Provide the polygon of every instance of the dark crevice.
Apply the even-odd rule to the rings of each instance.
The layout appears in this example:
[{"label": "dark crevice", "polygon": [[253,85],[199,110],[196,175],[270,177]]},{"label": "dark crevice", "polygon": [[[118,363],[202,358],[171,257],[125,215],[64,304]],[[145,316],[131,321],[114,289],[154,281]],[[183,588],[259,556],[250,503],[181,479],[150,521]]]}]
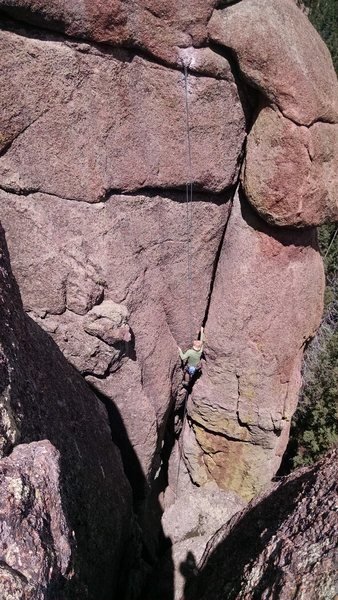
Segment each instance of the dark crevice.
[{"label": "dark crevice", "polygon": [[[72,47],[72,44],[85,44],[87,48],[73,47],[74,50],[81,53],[88,54],[103,58],[110,56],[123,63],[131,63],[134,59],[138,57],[156,66],[169,69],[183,73],[184,63],[184,58],[181,59],[181,64],[167,60],[153,53],[148,49],[144,48],[134,41],[118,43],[99,42],[89,37],[76,36],[68,35],[65,31],[61,22],[58,27],[33,17],[32,18],[28,11],[20,11],[15,8],[15,15],[9,10],[0,10],[0,18],[2,22],[2,29],[13,32],[20,36],[43,41],[52,41],[62,43]],[[188,65],[188,74],[197,78],[202,77],[218,80],[226,80],[227,78],[221,75],[215,75],[192,68]],[[208,47],[212,50],[211,46],[188,46],[180,48],[183,50],[199,50]],[[91,47],[97,52],[89,52]],[[20,19],[20,12],[23,16]]]},{"label": "dark crevice", "polygon": [[144,474],[138,458],[135,451],[132,446],[130,441],[121,415],[118,409],[112,400],[107,396],[96,388],[92,383],[87,381],[87,383],[95,395],[101,402],[105,406],[108,416],[112,440],[115,445],[119,448],[125,474],[129,482],[133,492],[133,497],[134,509],[137,511],[140,505],[145,499],[147,487]]},{"label": "dark crevice", "polygon": [[233,203],[236,192],[239,188],[240,184],[240,175],[244,156],[245,152],[245,148],[246,140],[244,142],[241,154],[239,158],[239,163],[240,163],[238,177],[235,185],[233,186],[231,196],[228,197],[228,199],[231,203],[219,244],[215,257],[211,278],[210,285],[206,307],[204,316],[202,324],[204,328],[208,319],[212,296],[216,278],[218,267],[223,246],[226,232],[229,221],[231,216],[232,208]]},{"label": "dark crevice", "polygon": [[231,214],[234,195],[231,199],[231,204],[227,218],[223,230],[217,251],[216,253],[211,276],[210,285],[207,301],[205,312],[202,324],[204,328],[208,319],[211,302],[215,283],[216,279],[217,271],[224,242],[226,232],[229,221]]},{"label": "dark crevice", "polygon": [[[249,95],[246,82],[243,78],[235,53],[229,48],[210,42],[209,47],[217,54],[228,61],[236,84],[244,115],[247,135],[250,131],[257,113],[257,107],[260,101],[260,96],[254,93]],[[240,184],[240,177],[245,157],[247,137],[244,140],[241,152],[238,158],[238,175],[237,180],[230,190],[228,198],[231,202],[231,205],[215,258],[206,308],[202,326],[206,324],[208,317],[217,271],[222,249],[228,224],[231,214],[233,200],[236,192]]]},{"label": "dark crevice", "polygon": [[[158,196],[181,203],[186,203],[185,186],[179,186],[174,188],[166,187],[143,187],[130,191],[112,189],[108,190],[100,200],[101,202],[105,202],[115,195],[122,196],[144,196],[149,198],[153,198]],[[234,185],[230,186],[224,190],[216,192],[199,189],[197,184],[194,184],[194,191],[193,200],[197,202],[202,202],[209,201],[219,206],[229,201],[233,195]]]},{"label": "dark crevice", "polygon": [[246,127],[247,134],[249,133],[252,127],[257,111],[257,107],[259,106],[261,97],[261,90],[252,86],[250,82],[244,76],[240,68],[237,56],[233,49],[214,42],[209,39],[209,46],[212,51],[228,61],[235,81],[245,117]]},{"label": "dark crevice", "polygon": [[25,188],[18,188],[5,184],[0,184],[0,190],[4,191],[4,192],[18,196],[27,197],[37,194],[42,194],[53,198],[57,198],[60,200],[75,202],[83,202],[87,204],[94,204],[98,202],[90,202],[86,200],[68,197],[63,197],[53,193],[44,191],[37,188],[31,188],[33,187]]},{"label": "dark crevice", "polygon": [[[158,559],[165,551],[170,551],[172,543],[170,539],[165,536],[161,524],[161,519],[163,512],[158,500],[158,491],[156,483],[147,481],[138,457],[130,440],[120,411],[111,399],[88,382],[89,386],[106,409],[108,417],[112,441],[120,451],[124,472],[132,489],[134,516],[134,523],[139,534],[139,539],[130,539],[131,546],[130,553],[127,547],[123,562],[124,566],[122,570],[120,590],[120,598],[124,597],[129,585],[134,585],[133,578],[133,569],[136,573],[136,587],[132,594],[128,593],[128,598],[141,600],[148,595],[145,591],[156,574],[155,570]],[[173,568],[172,561],[169,557],[168,587],[171,599],[174,595],[173,588]],[[138,546],[140,564],[130,564],[130,558],[135,552],[135,542]],[[138,571],[141,565],[142,571],[141,576]]]},{"label": "dark crevice", "polygon": [[[171,540],[165,537],[161,524],[162,510],[157,497],[146,478],[139,459],[131,442],[121,413],[113,401],[88,381],[89,386],[106,409],[113,443],[117,446],[120,452],[125,475],[129,482],[132,492],[134,516],[133,521],[136,535],[131,537],[130,541],[125,550],[121,563],[122,568],[119,577],[119,586],[117,598],[127,597],[131,600],[141,600],[144,596],[144,592],[158,559],[159,549],[163,544],[168,550],[171,546]],[[173,598],[173,565],[169,567],[168,584]],[[138,554],[138,563],[133,557]]]},{"label": "dark crevice", "polygon": [[244,94],[243,92],[243,97],[246,104],[249,104],[253,113],[257,110],[257,107],[260,103],[262,98],[264,98],[264,102],[272,105],[266,94],[265,90],[255,81],[250,78],[241,70],[237,53],[233,48],[221,44],[209,39],[209,45],[212,50],[228,60],[233,69],[233,74],[240,90],[242,86]]},{"label": "dark crevice", "polygon": [[236,4],[237,4],[243,0],[218,0],[217,4],[216,5],[216,10],[218,9],[222,9],[227,8]]},{"label": "dark crevice", "polygon": [[[93,205],[107,202],[112,198],[116,196],[133,197],[144,196],[142,197],[153,198],[160,196],[162,198],[174,201],[178,203],[186,203],[185,189],[183,186],[175,188],[163,187],[149,187],[139,188],[129,191],[114,188],[107,191],[97,200],[90,200],[59,196],[59,195],[49,192],[36,188],[16,188],[5,184],[1,184],[0,189],[7,193],[25,197],[37,194],[40,194],[66,201],[82,203]],[[198,190],[194,192],[194,202],[211,202],[216,205],[219,206],[229,201],[233,195],[235,186],[233,185],[223,191],[219,192],[215,192],[203,190]]]}]

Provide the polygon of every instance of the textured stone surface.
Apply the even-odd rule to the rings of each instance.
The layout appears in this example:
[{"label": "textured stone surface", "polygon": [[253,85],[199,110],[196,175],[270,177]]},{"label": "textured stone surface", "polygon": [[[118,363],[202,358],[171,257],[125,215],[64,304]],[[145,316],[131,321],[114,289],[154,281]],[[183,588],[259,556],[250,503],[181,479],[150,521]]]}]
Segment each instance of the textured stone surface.
[{"label": "textured stone surface", "polygon": [[336,180],[337,165],[338,129],[332,124],[338,122],[338,82],[328,50],[304,13],[298,8],[293,0],[244,0],[221,10],[214,11],[209,23],[209,33],[210,39],[233,51],[241,72],[250,86],[257,88],[263,97],[248,139],[245,161],[245,169],[242,178],[248,199],[263,218],[276,225],[313,226],[338,219],[338,194]]},{"label": "textured stone surface", "polygon": [[[183,194],[170,197],[150,196],[113,196],[105,204],[76,203],[33,193],[28,199],[1,192],[1,216],[6,229],[14,268],[21,290],[26,310],[51,334],[69,361],[85,375],[91,383],[119,407],[130,441],[137,450],[145,475],[157,468],[154,456],[158,441],[162,436],[167,412],[178,383],[178,362],[176,342],[185,345],[190,343],[190,315],[187,303],[186,212]],[[197,197],[194,206],[191,231],[194,239],[192,246],[193,332],[203,320],[214,262],[229,210],[229,203],[222,204]],[[104,335],[98,336],[88,333],[88,320],[112,302],[121,304],[128,313],[131,341],[113,342]],[[83,314],[96,297],[99,303]],[[115,327],[112,321],[110,335]]]},{"label": "textured stone surface", "polygon": [[[112,443],[106,411],[78,373],[71,367],[50,337],[24,313],[17,285],[12,275],[3,231],[1,228],[0,277],[0,390],[1,414],[0,428],[2,454],[8,454],[14,445],[40,440],[50,440],[42,445],[22,446],[4,461],[3,475],[8,467],[12,473],[22,471],[22,481],[27,476],[36,488],[31,527],[35,530],[34,519],[47,510],[53,522],[52,503],[56,511],[61,504],[72,539],[72,557],[66,542],[58,548],[56,557],[55,543],[46,544],[44,557],[39,550],[39,556],[31,559],[31,573],[41,559],[42,571],[36,573],[32,585],[44,584],[49,576],[58,583],[66,598],[71,597],[110,599],[117,593],[124,550],[132,534],[131,491],[123,472],[119,451]],[[12,521],[14,541],[21,535],[16,526],[16,512]],[[24,571],[23,578],[14,576],[14,580],[31,585]],[[36,536],[43,530],[47,534],[46,527],[36,522]],[[25,597],[29,600],[37,599],[33,588]],[[62,589],[63,575],[70,576],[66,588]],[[53,573],[46,574],[44,570],[51,563]],[[49,470],[51,479],[45,481],[42,476]],[[5,561],[11,567],[10,556],[6,554]],[[58,475],[58,452],[60,456],[60,470]],[[39,453],[44,444],[48,451]],[[5,493],[7,482],[0,488]],[[31,476],[27,471],[30,464],[32,469]],[[56,490],[58,476],[60,485]],[[25,555],[20,560],[29,560]]]},{"label": "textured stone surface", "polygon": [[86,317],[83,321],[83,327],[85,332],[98,338],[110,346],[120,342],[125,342],[127,343],[131,341],[131,334],[130,329],[127,323],[129,315],[128,311],[125,306],[107,300],[102,302],[99,306],[95,306],[87,313]]},{"label": "textured stone surface", "polygon": [[321,317],[324,282],[322,262],[317,250],[314,231],[293,232],[269,227],[253,213],[246,201],[236,198],[228,225],[217,271],[206,327],[206,363],[203,369],[203,376],[196,384],[188,406],[188,415],[192,426],[185,431],[184,454],[194,481],[200,485],[211,479],[216,481],[223,489],[231,489],[248,499],[268,483],[278,467],[287,443],[291,417],[296,407],[300,382],[300,366],[305,342],[313,335]]},{"label": "textured stone surface", "polygon": [[260,112],[248,137],[244,173],[242,177],[247,197],[251,203],[264,219],[279,225],[318,225],[326,221],[338,221],[338,187],[337,183],[338,161],[338,125],[316,123],[310,127],[300,127],[282,116],[280,112],[267,107]]},{"label": "textured stone surface", "polygon": [[170,486],[166,490],[164,501],[164,513],[162,519],[162,528],[166,541],[166,547],[154,570],[154,575],[149,582],[145,595],[145,600],[156,600],[160,598],[164,600],[172,600],[180,598],[183,590],[187,569],[191,568],[189,557],[193,557],[194,565],[201,558],[207,543],[211,536],[238,511],[242,509],[245,503],[234,493],[220,490],[214,482],[198,488],[192,484],[186,467],[182,458],[178,469],[178,445],[176,444],[171,454],[168,477]]},{"label": "textured stone surface", "polygon": [[247,600],[258,598],[265,600],[275,597],[281,600],[302,600],[326,600],[336,597],[337,572],[336,565],[338,532],[336,513],[338,452],[335,450],[314,466],[297,470],[257,498],[241,513],[237,515],[211,539],[200,564],[198,573],[193,574],[191,583],[186,586],[184,600],[191,600]]},{"label": "textured stone surface", "polygon": [[243,0],[222,10],[214,11],[208,26],[210,39],[234,51],[241,71],[250,84],[259,89],[273,105],[277,106],[284,115],[299,124],[307,126],[317,120],[332,122],[338,122],[338,85],[330,54],[325,44],[304,13],[298,8],[293,0]]},{"label": "textured stone surface", "polygon": [[[193,511],[180,499],[175,503],[182,513],[182,535],[191,533],[189,517],[207,522],[210,484],[234,490],[247,499],[263,487],[276,471],[287,440],[290,417],[296,405],[303,344],[317,326],[322,304],[323,274],[312,231],[290,233],[267,226],[243,203],[243,217],[237,199],[223,241],[223,237],[243,156],[246,123],[242,103],[257,112],[268,104],[291,125],[278,146],[271,148],[274,133],[260,130],[263,140],[257,152],[257,130],[266,111],[261,112],[250,135],[246,164],[257,198],[249,198],[267,219],[281,223],[291,211],[290,223],[300,225],[332,217],[332,125],[319,123],[307,128],[293,126],[294,136],[291,121],[309,124],[318,119],[333,121],[336,114],[332,69],[325,49],[304,17],[287,1],[256,4],[245,0],[211,17],[211,48],[207,44],[206,27],[215,1],[164,2],[160,0],[120,2],[37,0],[0,0],[0,7],[18,20],[6,20],[3,34],[0,187],[0,215],[4,223],[25,309],[52,337],[68,360],[80,371],[108,408],[112,433],[123,447],[123,464],[133,486],[135,506],[143,499],[140,522],[156,538],[158,528],[141,491],[166,479],[166,459],[160,454],[171,409],[176,404],[180,378],[177,344],[186,347],[206,316],[207,365],[190,401],[182,441],[184,459],[194,482],[207,488],[197,493],[202,502]],[[113,479],[124,481],[103,422],[89,404],[96,401],[82,382],[83,412],[73,409],[74,395],[59,386],[75,373],[64,376],[63,366],[56,382],[37,378],[37,391],[52,399],[52,422],[40,427],[61,453],[73,483],[71,504],[85,498],[92,510],[92,497],[83,482],[89,480],[97,491],[104,473],[108,480],[102,497],[107,513],[94,512],[98,529],[103,527],[113,564],[123,521],[111,522],[106,514],[117,516],[125,493],[110,489],[109,472],[113,464]],[[181,60],[189,65],[188,89],[194,194],[192,206],[192,309],[188,305],[186,208],[184,190],[188,177],[184,82]],[[174,575],[178,591],[184,582],[184,570],[189,567],[190,538],[181,541],[177,541],[162,563],[170,594]],[[27,409],[17,424],[15,412],[4,411],[2,451],[7,453],[23,432],[29,442],[34,428]],[[177,491],[173,482],[176,461],[171,457],[164,505],[168,508],[174,495],[194,493],[186,471]],[[248,95],[243,84],[238,88],[237,65],[224,45],[234,49],[248,84],[263,92]],[[295,160],[304,183],[293,214],[296,178],[289,178],[290,159]],[[78,461],[69,467],[69,446],[86,460],[83,480],[76,472]],[[35,398],[32,404],[42,424],[50,414],[49,404]],[[250,18],[236,19],[229,30],[221,24],[248,7],[256,7]],[[111,568],[107,580],[101,569],[100,582],[95,592],[100,600],[112,591],[100,588],[115,575]],[[104,555],[84,530],[81,534],[87,549],[95,546],[95,560],[104,561]],[[47,339],[34,323],[27,321],[30,332],[49,356],[39,336]],[[210,532],[190,539],[198,553]],[[305,152],[298,138],[303,132],[313,140]],[[224,39],[240,27],[233,44]],[[273,188],[270,175],[278,168],[279,173]],[[45,359],[32,353],[32,361],[43,364]],[[57,423],[59,406],[63,410],[59,431]],[[129,499],[124,514],[130,525]],[[155,545],[147,539],[147,557]],[[134,539],[128,547],[141,552]],[[65,433],[61,448],[59,439],[62,426]],[[106,444],[105,463],[99,459]],[[96,564],[85,570],[89,578]],[[124,568],[130,568],[120,550]],[[305,209],[298,215],[301,198]],[[319,179],[314,191],[311,179]],[[88,514],[80,501],[80,513]],[[39,24],[39,31],[26,23]]]},{"label": "textured stone surface", "polygon": [[217,4],[217,0],[188,0],[184,2],[177,0],[169,3],[164,0],[110,0],[106,1],[98,0],[0,0],[0,7],[11,16],[63,32],[70,36],[87,39],[97,42],[115,45],[139,48],[165,61],[175,64],[179,64],[181,48],[203,45],[207,37],[206,25],[212,11],[213,6]]},{"label": "textured stone surface", "polygon": [[0,460],[0,515],[1,525],[0,548],[0,594],[2,599],[11,600],[18,598],[41,600],[51,597],[51,592],[56,597],[64,592],[65,582],[72,577],[72,534],[63,511],[60,493],[60,455],[49,441],[18,445],[9,457]]},{"label": "textured stone surface", "polygon": [[[35,39],[5,31],[1,33],[3,103],[1,137],[4,153],[0,160],[0,186],[18,192],[39,191],[70,199],[94,202],[105,199],[111,191],[133,191],[145,188],[184,188],[188,178],[184,80],[182,73],[155,64],[122,50],[104,51],[89,46],[63,43],[61,39]],[[203,77],[190,76],[188,81],[193,172],[192,179],[196,187],[206,191],[219,192],[233,185],[238,175],[240,154],[245,135],[244,115],[235,82]],[[22,81],[30,82],[22,87]]]},{"label": "textured stone surface", "polygon": [[[207,536],[210,538],[220,527],[232,517],[234,513],[243,508],[244,504],[242,500],[235,494],[228,491],[220,490],[215,483],[211,483],[200,488],[191,489],[191,488],[181,490],[179,497],[165,512],[162,519],[163,531],[166,536],[170,538],[173,544],[185,539],[189,539],[194,537]],[[177,514],[181,516],[177,520]]]}]

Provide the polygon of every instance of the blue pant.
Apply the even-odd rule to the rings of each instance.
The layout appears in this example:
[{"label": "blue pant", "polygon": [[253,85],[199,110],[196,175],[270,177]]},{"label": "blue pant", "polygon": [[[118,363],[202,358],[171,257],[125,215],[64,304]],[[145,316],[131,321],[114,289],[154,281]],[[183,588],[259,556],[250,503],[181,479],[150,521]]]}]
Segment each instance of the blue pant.
[{"label": "blue pant", "polygon": [[194,376],[197,370],[197,367],[187,365],[187,367],[186,368],[190,376],[190,377]]}]

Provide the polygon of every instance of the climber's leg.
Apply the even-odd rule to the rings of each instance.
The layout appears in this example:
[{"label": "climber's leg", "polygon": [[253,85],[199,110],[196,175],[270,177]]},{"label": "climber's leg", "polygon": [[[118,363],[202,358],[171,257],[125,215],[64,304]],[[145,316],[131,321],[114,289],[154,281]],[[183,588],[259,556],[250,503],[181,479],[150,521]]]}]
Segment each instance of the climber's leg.
[{"label": "climber's leg", "polygon": [[187,365],[184,370],[184,374],[183,385],[184,387],[188,387],[191,383],[194,377],[197,370],[196,367],[190,366]]},{"label": "climber's leg", "polygon": [[190,380],[189,369],[187,365],[184,369],[183,376],[183,381],[182,383],[184,387],[187,387],[189,384]]}]

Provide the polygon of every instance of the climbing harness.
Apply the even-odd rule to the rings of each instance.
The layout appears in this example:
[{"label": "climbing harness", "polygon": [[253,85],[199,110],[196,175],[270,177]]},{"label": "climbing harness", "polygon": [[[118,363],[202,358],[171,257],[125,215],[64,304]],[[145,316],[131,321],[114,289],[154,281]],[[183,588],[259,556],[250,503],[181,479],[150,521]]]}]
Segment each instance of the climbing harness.
[{"label": "climbing harness", "polygon": [[189,336],[191,341],[193,339],[194,325],[192,299],[192,261],[191,242],[192,220],[193,180],[192,170],[191,141],[190,130],[190,118],[189,109],[188,86],[188,65],[182,61],[184,74],[185,100],[186,129],[187,163],[186,199],[186,227],[187,249],[187,299],[188,317],[187,321],[189,325]]}]

